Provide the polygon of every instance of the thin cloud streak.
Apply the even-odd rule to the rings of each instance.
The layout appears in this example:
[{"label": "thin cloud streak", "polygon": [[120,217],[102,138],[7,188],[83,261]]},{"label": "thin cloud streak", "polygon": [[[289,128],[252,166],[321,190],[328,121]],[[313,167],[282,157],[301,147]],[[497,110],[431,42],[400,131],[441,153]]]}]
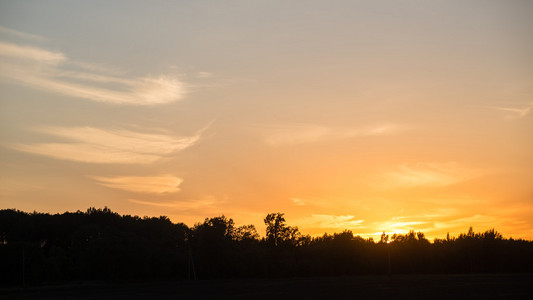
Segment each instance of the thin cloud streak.
[{"label": "thin cloud streak", "polygon": [[180,191],[179,185],[184,181],[182,179],[171,175],[163,175],[159,176],[133,176],[111,177],[105,177],[93,176],[92,178],[96,180],[98,184],[111,188],[123,190],[138,193],[161,194],[175,193]]},{"label": "thin cloud streak", "polygon": [[507,113],[507,118],[510,119],[519,119],[523,118],[528,115],[531,111],[532,107],[532,105],[530,105],[523,108],[517,108],[497,107],[493,107],[493,108]]},{"label": "thin cloud streak", "polygon": [[[109,72],[101,66],[79,62],[71,61],[62,53],[49,51],[44,49],[0,42],[0,56],[9,59],[0,65],[3,71],[0,76],[28,86],[67,96],[86,99],[94,101],[113,104],[148,105],[156,105],[174,102],[183,98],[186,93],[186,85],[174,76],[163,75],[134,78],[119,77],[111,74],[116,72]],[[69,65],[81,69],[76,71],[65,70],[64,65]],[[114,84],[114,87],[103,87],[98,84]]]},{"label": "thin cloud streak", "polygon": [[366,220],[357,219],[352,215],[340,215],[318,214],[312,214],[311,217],[307,217],[303,219],[297,221],[297,223],[307,227],[334,229],[342,230],[346,229],[363,228],[365,227],[362,225]]},{"label": "thin cloud streak", "polygon": [[134,199],[128,199],[129,202],[137,204],[150,206],[163,207],[172,208],[179,211],[189,211],[200,210],[212,207],[215,203],[215,200],[211,199],[198,200],[192,201],[183,201],[177,202],[179,201],[167,202],[156,202],[146,201]]},{"label": "thin cloud streak", "polygon": [[29,60],[48,64],[55,65],[65,61],[67,59],[63,53],[55,52],[33,47],[23,46],[16,45],[16,44],[0,42],[0,56],[8,57],[14,59]]},{"label": "thin cloud streak", "polygon": [[301,206],[305,206],[306,204],[307,203],[303,200],[299,198],[291,198],[290,200],[296,205]]},{"label": "thin cloud streak", "polygon": [[9,34],[9,35],[21,38],[35,40],[45,40],[45,38],[40,36],[23,32],[0,26],[0,33],[2,33]]},{"label": "thin cloud streak", "polygon": [[420,186],[433,187],[439,187],[454,184],[474,177],[479,175],[480,171],[468,169],[455,162],[437,163],[424,163],[420,162],[415,164],[411,164],[405,163],[397,166],[395,170],[387,172],[380,177],[383,179],[376,182],[380,182],[379,186],[386,189],[403,188],[411,188]]},{"label": "thin cloud streak", "polygon": [[394,134],[403,131],[406,127],[395,124],[383,124],[358,128],[336,128],[317,125],[312,125],[307,124],[303,125],[290,125],[267,129],[267,133],[265,134],[264,141],[267,145],[274,147],[320,142],[319,141],[352,138],[361,137],[380,136]]},{"label": "thin cloud streak", "polygon": [[124,130],[109,130],[90,127],[74,127],[70,128],[54,127],[48,127],[37,130],[46,134],[67,139],[72,143],[52,143],[18,144],[10,145],[13,149],[34,154],[42,155],[54,158],[59,159],[90,163],[121,163],[126,164],[137,163],[142,164],[151,163],[161,158],[166,155],[185,149],[193,145],[200,139],[201,131],[192,136],[180,137],[173,137],[168,135],[140,133]]},{"label": "thin cloud streak", "polygon": [[11,146],[12,149],[24,152],[48,157],[56,159],[87,163],[116,164],[147,164],[152,163],[161,158],[160,156],[151,154],[144,154],[133,152],[126,150],[110,149],[104,146],[85,144],[72,144],[50,143],[40,143],[36,144],[16,144]]},{"label": "thin cloud streak", "polygon": [[489,226],[495,226],[500,223],[504,222],[504,218],[490,215],[478,214],[474,214],[476,215],[466,217],[458,218],[451,218],[440,220],[437,222],[435,222],[435,229],[445,229],[459,227],[467,225],[472,226],[481,224],[486,226],[488,224],[493,224]]}]

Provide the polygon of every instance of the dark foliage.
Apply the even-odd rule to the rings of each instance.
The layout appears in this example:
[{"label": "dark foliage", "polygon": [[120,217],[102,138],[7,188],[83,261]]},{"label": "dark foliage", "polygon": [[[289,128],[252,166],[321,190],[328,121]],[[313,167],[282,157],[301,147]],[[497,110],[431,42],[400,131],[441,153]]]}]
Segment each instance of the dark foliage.
[{"label": "dark foliage", "polygon": [[493,229],[482,233],[475,233],[472,229],[456,238],[437,239],[431,244],[422,233],[412,231],[405,235],[397,234],[390,236],[383,234],[379,242],[355,236],[349,231],[314,238],[300,234],[297,227],[288,226],[282,213],[268,214],[265,219],[266,238],[260,239],[254,225],[235,227],[234,221],[223,216],[207,219],[191,228],[182,223],[173,224],[167,217],[151,218],[126,215],[121,216],[107,208],[101,209],[90,208],[85,212],[57,214],[27,213],[15,210],[0,210],[0,282],[5,285],[34,284],[78,280],[138,280],[259,277],[314,276],[373,274],[482,273],[533,272],[533,241],[506,239]]}]

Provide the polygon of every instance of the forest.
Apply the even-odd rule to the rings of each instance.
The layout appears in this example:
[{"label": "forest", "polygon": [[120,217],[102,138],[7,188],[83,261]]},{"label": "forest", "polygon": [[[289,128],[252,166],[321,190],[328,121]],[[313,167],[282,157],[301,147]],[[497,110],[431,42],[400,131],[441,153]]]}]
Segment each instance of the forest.
[{"label": "forest", "polygon": [[254,225],[236,226],[233,220],[224,216],[209,218],[190,227],[182,223],[174,223],[167,217],[142,217],[118,214],[106,207],[102,209],[90,208],[86,211],[66,212],[62,214],[28,213],[11,209],[0,210],[0,284],[6,286],[74,281],[107,280],[184,280],[228,278],[261,278],[397,274],[533,273],[533,241],[504,237],[494,229],[483,232],[474,232],[472,228],[457,237],[448,237],[430,242],[422,232],[410,232],[406,234],[382,235],[379,241],[356,236],[349,230],[317,237],[301,234],[297,227],[289,226],[282,213],[269,213],[265,218],[266,231],[264,237],[260,236]]}]

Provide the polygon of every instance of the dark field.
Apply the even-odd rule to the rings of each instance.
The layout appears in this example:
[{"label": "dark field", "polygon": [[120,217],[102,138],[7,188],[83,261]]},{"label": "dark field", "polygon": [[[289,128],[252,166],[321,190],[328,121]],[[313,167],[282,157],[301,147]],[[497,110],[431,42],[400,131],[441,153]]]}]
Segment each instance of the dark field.
[{"label": "dark field", "polygon": [[59,286],[16,288],[0,289],[0,299],[213,299],[317,299],[372,299],[378,298],[403,299],[533,299],[533,274],[477,274],[475,275],[414,275],[368,276],[310,278],[209,280],[141,283],[90,283]]}]

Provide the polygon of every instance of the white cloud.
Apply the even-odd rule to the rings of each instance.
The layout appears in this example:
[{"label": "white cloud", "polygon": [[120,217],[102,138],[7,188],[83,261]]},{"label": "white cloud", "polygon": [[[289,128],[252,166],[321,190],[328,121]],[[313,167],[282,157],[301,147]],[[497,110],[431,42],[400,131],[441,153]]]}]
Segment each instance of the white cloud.
[{"label": "white cloud", "polygon": [[161,175],[159,176],[144,176],[140,177],[134,176],[110,177],[103,177],[95,176],[91,178],[95,179],[101,185],[111,188],[134,192],[137,193],[144,193],[161,194],[174,193],[180,191],[179,185],[184,181],[182,179],[171,175]]},{"label": "white cloud", "polygon": [[316,125],[304,124],[299,125],[290,125],[267,128],[264,139],[265,143],[273,147],[318,142],[328,140],[351,138],[388,135],[400,132],[406,128],[396,124],[382,124],[358,128],[336,128]]},{"label": "white cloud", "polygon": [[[0,76],[28,86],[72,97],[113,104],[152,105],[170,103],[180,100],[186,93],[185,84],[175,76],[163,75],[132,78],[114,75],[121,72],[114,71],[110,68],[81,62],[71,61],[62,53],[34,47],[21,46],[14,44],[0,42],[0,56],[5,58],[0,65],[2,69]],[[79,70],[69,70],[65,67],[75,68]]]},{"label": "white cloud", "polygon": [[199,139],[201,135],[201,131],[192,136],[180,137],[176,137],[160,134],[151,134],[134,132],[126,130],[118,130],[102,129],[90,127],[74,127],[70,128],[54,127],[48,127],[37,130],[39,131],[54,136],[70,140],[70,143],[53,143],[19,144],[11,145],[11,148],[21,151],[55,158],[80,162],[95,163],[151,163],[171,153],[185,149],[195,144]]}]

